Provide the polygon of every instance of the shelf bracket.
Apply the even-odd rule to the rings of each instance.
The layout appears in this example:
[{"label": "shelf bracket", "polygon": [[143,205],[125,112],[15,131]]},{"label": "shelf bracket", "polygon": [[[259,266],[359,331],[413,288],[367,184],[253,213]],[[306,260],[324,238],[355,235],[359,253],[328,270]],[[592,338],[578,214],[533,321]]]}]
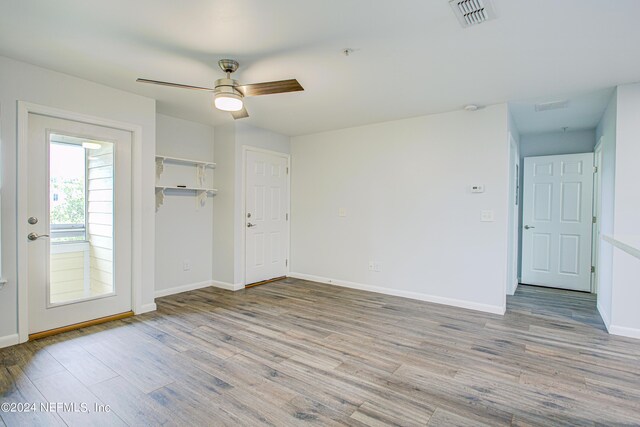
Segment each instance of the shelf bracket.
[{"label": "shelf bracket", "polygon": [[208,191],[204,190],[198,190],[196,196],[197,202],[197,206],[203,208],[206,204],[207,197],[208,195]]},{"label": "shelf bracket", "polygon": [[164,158],[160,157],[158,158],[156,158],[156,175],[158,179],[164,171]]},{"label": "shelf bracket", "polygon": [[155,209],[157,213],[159,209],[162,205],[163,205],[165,197],[165,189],[163,188],[159,188],[161,189],[156,189],[155,198]]},{"label": "shelf bracket", "polygon": [[200,186],[204,186],[206,181],[206,164],[196,164],[196,179]]}]

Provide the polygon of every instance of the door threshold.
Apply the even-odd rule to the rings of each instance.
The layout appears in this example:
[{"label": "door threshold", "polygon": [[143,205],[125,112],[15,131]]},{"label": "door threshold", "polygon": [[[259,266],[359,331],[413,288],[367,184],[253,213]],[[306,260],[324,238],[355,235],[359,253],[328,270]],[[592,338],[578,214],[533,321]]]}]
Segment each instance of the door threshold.
[{"label": "door threshold", "polygon": [[258,286],[286,279],[287,276],[283,276],[275,278],[274,278],[246,285],[244,289]]},{"label": "door threshold", "polygon": [[29,334],[29,341],[37,340],[43,338],[79,329],[104,323],[134,316],[133,310],[123,313],[107,316],[91,320],[70,325],[45,331]]}]

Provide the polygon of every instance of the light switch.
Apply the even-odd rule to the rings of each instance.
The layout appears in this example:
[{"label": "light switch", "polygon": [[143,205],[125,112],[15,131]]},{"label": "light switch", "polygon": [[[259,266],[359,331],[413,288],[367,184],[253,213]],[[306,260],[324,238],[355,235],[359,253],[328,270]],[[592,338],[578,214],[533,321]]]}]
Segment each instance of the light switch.
[{"label": "light switch", "polygon": [[492,210],[481,210],[481,222],[493,222],[494,220],[494,211]]},{"label": "light switch", "polygon": [[477,185],[473,185],[470,187],[471,193],[484,193],[485,190],[484,185],[478,184]]},{"label": "light switch", "polygon": [[339,216],[342,217],[346,217],[346,209],[344,208],[339,208],[338,213]]}]

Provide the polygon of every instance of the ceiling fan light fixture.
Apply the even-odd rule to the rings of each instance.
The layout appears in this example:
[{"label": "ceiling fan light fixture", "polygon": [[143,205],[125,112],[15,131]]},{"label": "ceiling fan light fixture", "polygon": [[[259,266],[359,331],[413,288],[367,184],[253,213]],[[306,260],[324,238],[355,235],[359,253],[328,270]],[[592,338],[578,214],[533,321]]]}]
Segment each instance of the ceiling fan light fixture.
[{"label": "ceiling fan light fixture", "polygon": [[243,101],[241,96],[237,94],[233,93],[222,92],[215,94],[214,104],[217,109],[224,111],[238,111],[242,110],[243,106]]}]

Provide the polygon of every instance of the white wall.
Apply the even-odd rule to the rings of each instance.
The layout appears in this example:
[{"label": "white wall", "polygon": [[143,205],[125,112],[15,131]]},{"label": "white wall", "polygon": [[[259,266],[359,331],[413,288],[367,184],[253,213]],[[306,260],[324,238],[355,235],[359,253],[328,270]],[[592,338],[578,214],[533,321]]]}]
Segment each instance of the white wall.
[{"label": "white wall", "polygon": [[[563,132],[552,132],[536,134],[525,134],[520,136],[520,155],[521,159],[520,176],[520,200],[523,201],[524,187],[524,157],[554,155],[573,154],[593,152],[596,141],[596,132],[594,128],[593,130],[583,130]],[[519,252],[522,253],[522,227],[520,227],[518,240],[519,242]],[[523,203],[520,203],[519,210],[519,223],[522,224],[523,216]],[[518,261],[518,276],[521,277],[521,271],[522,263],[521,257]]]},{"label": "white wall", "polygon": [[[507,270],[508,120],[507,105],[501,104],[475,112],[453,112],[292,138],[292,213],[291,271],[292,275],[477,309],[500,313],[504,312]],[[480,222],[480,210],[494,210],[495,222]],[[469,187],[474,184],[485,184],[485,194],[471,194]],[[380,273],[368,271],[369,260],[379,264]],[[340,207],[346,210],[345,218],[338,215]]]},{"label": "white wall", "polygon": [[215,128],[215,150],[218,166],[215,172],[215,181],[219,191],[214,209],[214,245],[213,249],[214,261],[214,269],[213,276],[215,281],[224,286],[236,289],[244,286],[244,233],[245,219],[242,211],[243,207],[243,147],[252,147],[289,154],[290,150],[290,138],[284,135],[251,126],[241,122],[232,122]]},{"label": "white wall", "polygon": [[521,135],[520,153],[522,158],[536,156],[571,154],[592,152],[596,142],[595,128],[590,130],[582,130],[562,132],[553,132],[537,134],[527,134]]},{"label": "white wall", "polygon": [[153,199],[155,139],[155,101],[101,85],[6,58],[0,56],[0,137],[2,165],[2,258],[3,274],[10,282],[0,292],[0,344],[6,336],[14,336],[17,332],[17,262],[15,249],[17,243],[16,224],[16,150],[17,146],[16,125],[17,100],[20,100],[97,117],[140,125],[142,129],[142,144],[133,154],[133,162],[143,164],[139,174],[133,176],[133,187],[141,191],[142,197],[134,201],[134,209],[139,211],[142,220],[139,229],[133,230],[140,235],[143,243],[141,259],[134,260],[140,268],[140,279],[142,283],[142,306],[153,307],[154,291],[154,241],[155,203]]},{"label": "white wall", "polygon": [[[615,161],[614,231],[613,237],[619,240],[628,240],[640,242],[640,191],[637,186],[640,181],[640,83],[620,86],[617,90]],[[635,258],[616,247],[613,251],[613,281],[611,323],[610,328],[613,333],[620,333],[640,338],[640,259]]]},{"label": "white wall", "polygon": [[[600,221],[601,235],[612,235],[614,230],[615,173],[616,151],[617,92],[617,88],[596,130],[596,139],[602,143],[602,161],[600,173],[601,185],[601,216]],[[599,279],[598,288],[597,302],[600,313],[606,324],[610,325],[612,305],[613,277],[613,245],[601,239],[597,266]]]},{"label": "white wall", "polygon": [[215,127],[215,155],[217,166],[214,172],[216,186],[218,193],[215,197],[214,209],[213,244],[213,280],[235,287],[235,268],[234,264],[235,252],[235,203],[236,195],[235,174],[236,169],[235,158],[236,154],[235,141],[235,126],[233,122],[225,125]]},{"label": "white wall", "polygon": [[[210,282],[212,278],[213,238],[213,214],[214,204],[218,202],[218,196],[209,197],[204,207],[200,207],[193,192],[183,193],[175,191],[166,196],[163,204],[156,214],[156,255],[155,272],[156,282],[155,291],[160,294],[167,294],[173,289],[180,290],[187,286]],[[204,161],[214,161],[214,127],[159,114],[156,120],[156,154]],[[185,180],[180,184],[192,186],[196,184],[196,166],[188,165],[167,164],[164,173],[170,173],[169,168],[176,173],[172,176]],[[208,179],[207,185],[215,188],[214,171],[207,171]],[[184,270],[184,262],[190,263],[190,270]]]}]

